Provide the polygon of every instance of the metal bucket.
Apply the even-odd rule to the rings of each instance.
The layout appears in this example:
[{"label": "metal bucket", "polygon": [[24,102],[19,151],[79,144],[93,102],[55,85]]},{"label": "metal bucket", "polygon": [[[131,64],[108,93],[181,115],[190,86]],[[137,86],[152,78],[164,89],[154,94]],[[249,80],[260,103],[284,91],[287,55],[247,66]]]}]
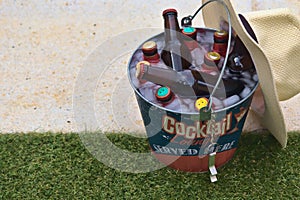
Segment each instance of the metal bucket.
[{"label": "metal bucket", "polygon": [[[243,98],[233,104],[229,105],[224,103],[226,107],[213,110],[212,107],[213,98],[216,90],[219,86],[225,71],[231,45],[232,31],[231,20],[229,10],[226,4],[221,0],[210,0],[199,8],[193,16],[186,17],[181,21],[184,25],[190,26],[192,21],[200,10],[208,4],[215,2],[221,3],[226,10],[228,19],[228,43],[226,53],[218,80],[215,85],[211,93],[210,91],[209,104],[204,111],[202,108],[199,113],[193,112],[184,112],[167,109],[146,99],[135,85],[134,69],[136,64],[141,61],[138,55],[141,55],[141,45],[134,53],[129,63],[128,72],[130,82],[134,90],[149,140],[150,149],[159,161],[174,169],[191,172],[198,172],[211,171],[211,181],[215,183],[217,173],[216,168],[222,166],[232,158],[238,146],[238,142],[247,116],[254,92],[258,85],[258,78],[254,79],[252,75],[256,73],[253,62],[243,67],[250,67],[255,72],[248,76],[254,80],[250,85],[251,91],[244,95],[238,94]],[[214,41],[213,36],[214,30],[206,28],[197,28],[197,41],[202,45],[213,45]],[[164,37],[163,33],[148,40],[163,41]],[[246,46],[238,50],[242,54],[246,52]],[[157,46],[160,54],[163,44]],[[204,33],[205,39],[201,41],[201,33]],[[206,49],[212,49],[211,46]]]},{"label": "metal bucket", "polygon": [[[191,172],[201,172],[208,171],[209,167],[209,154],[216,151],[215,162],[216,168],[222,166],[232,158],[238,146],[238,142],[242,131],[253,95],[259,81],[257,81],[249,94],[244,98],[230,107],[226,107],[220,110],[213,111],[214,123],[210,120],[203,121],[199,119],[199,113],[181,113],[166,109],[151,102],[143,96],[135,85],[134,69],[137,62],[141,61],[137,55],[141,53],[141,46],[133,53],[128,66],[128,73],[130,82],[134,90],[146,131],[151,151],[159,161],[174,169]],[[148,40],[163,41],[164,34],[162,33]],[[215,30],[204,28],[197,28],[197,32],[204,32],[213,33]]]}]

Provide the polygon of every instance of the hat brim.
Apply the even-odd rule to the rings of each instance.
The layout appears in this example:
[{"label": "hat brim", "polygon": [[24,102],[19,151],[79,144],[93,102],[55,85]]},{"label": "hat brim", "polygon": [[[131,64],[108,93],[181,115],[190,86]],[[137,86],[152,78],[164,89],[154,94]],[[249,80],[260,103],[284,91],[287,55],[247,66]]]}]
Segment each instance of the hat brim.
[{"label": "hat brim", "polygon": [[[276,89],[274,77],[270,63],[267,57],[259,45],[251,36],[247,31],[242,22],[241,19],[245,20],[242,16],[237,14],[230,0],[223,0],[229,9],[232,27],[236,33],[245,45],[250,54],[256,69],[259,79],[261,89],[264,97],[265,103],[265,110],[263,114],[256,113],[256,117],[258,117],[260,122],[263,127],[267,128],[283,147],[286,147],[287,143],[287,133],[283,115],[279,102],[278,95]],[[202,12],[205,25],[207,27],[219,29],[220,27],[220,22],[223,20],[227,21],[227,15],[226,11],[224,7],[221,3],[216,2],[207,5]],[[207,0],[202,0],[203,4],[209,1]]]}]

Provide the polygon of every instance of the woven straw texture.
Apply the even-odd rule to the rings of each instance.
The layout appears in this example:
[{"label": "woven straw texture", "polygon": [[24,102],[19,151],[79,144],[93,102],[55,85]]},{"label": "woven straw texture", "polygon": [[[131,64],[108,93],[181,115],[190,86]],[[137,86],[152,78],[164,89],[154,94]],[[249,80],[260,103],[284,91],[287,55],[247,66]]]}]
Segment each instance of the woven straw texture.
[{"label": "woven straw texture", "polygon": [[266,11],[254,12],[247,14],[247,18],[253,29],[254,29],[259,41],[260,46],[268,58],[275,80],[278,97],[280,101],[289,99],[300,92],[300,24],[296,16],[291,15],[289,9],[278,9]]}]

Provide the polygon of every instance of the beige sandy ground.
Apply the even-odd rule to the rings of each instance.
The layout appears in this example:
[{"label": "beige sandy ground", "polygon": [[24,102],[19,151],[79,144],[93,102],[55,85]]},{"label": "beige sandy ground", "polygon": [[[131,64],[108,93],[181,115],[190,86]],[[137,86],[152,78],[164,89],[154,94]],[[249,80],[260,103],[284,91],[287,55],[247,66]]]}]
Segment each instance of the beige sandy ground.
[{"label": "beige sandy ground", "polygon": [[[166,7],[177,7],[181,17],[195,11],[199,1],[194,0],[188,1],[160,1],[156,0],[143,2],[134,0],[112,1],[72,0],[58,1],[32,0],[27,2],[19,1],[0,1],[0,95],[0,132],[4,133],[23,132],[30,132],[34,131],[41,132],[51,131],[56,132],[77,132],[77,127],[74,118],[73,96],[81,95],[74,93],[75,84],[85,84],[91,77],[76,82],[78,76],[86,66],[87,61],[92,63],[90,55],[102,48],[106,50],[100,56],[107,55],[106,59],[116,55],[117,59],[95,63],[101,73],[95,88],[86,87],[86,91],[93,91],[95,114],[98,121],[97,127],[104,131],[144,132],[140,114],[126,75],[127,62],[134,48],[149,37],[162,31],[158,29],[144,29],[152,27],[162,28],[161,11]],[[300,130],[300,95],[286,102],[282,102],[281,105],[286,119],[288,130]],[[297,1],[273,1],[273,5],[267,5],[261,1],[248,1],[237,1],[239,10],[243,11],[273,7],[289,6],[295,14],[299,14]],[[120,48],[125,49],[124,53],[115,55],[117,47],[112,47],[111,53],[101,46],[106,41],[114,40],[115,36],[123,35],[131,37],[120,41]],[[259,127],[250,117],[244,130],[252,130]],[[198,17],[196,24],[202,25],[201,19]],[[137,34],[136,29],[142,29],[141,33]],[[85,110],[84,104],[80,109]],[[125,33],[132,30],[132,34]]]}]

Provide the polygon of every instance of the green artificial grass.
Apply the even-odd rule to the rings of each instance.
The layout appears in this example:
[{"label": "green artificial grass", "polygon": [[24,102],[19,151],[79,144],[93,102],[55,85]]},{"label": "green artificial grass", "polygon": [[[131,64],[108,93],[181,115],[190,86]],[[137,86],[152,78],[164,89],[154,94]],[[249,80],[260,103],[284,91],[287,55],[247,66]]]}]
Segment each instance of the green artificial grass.
[{"label": "green artificial grass", "polygon": [[[261,134],[243,134],[240,140],[239,147],[233,159],[218,170],[218,182],[210,183],[208,173],[188,173],[166,168],[147,173],[134,174],[117,171],[106,166],[94,158],[85,148],[77,134],[34,134],[5,134],[0,136],[0,199],[265,199],[300,199],[300,133],[289,133],[289,139],[287,149],[282,149],[273,137],[267,133]],[[149,152],[146,139],[136,138],[124,134],[122,135],[110,134],[109,139],[119,147],[137,152]]]}]

